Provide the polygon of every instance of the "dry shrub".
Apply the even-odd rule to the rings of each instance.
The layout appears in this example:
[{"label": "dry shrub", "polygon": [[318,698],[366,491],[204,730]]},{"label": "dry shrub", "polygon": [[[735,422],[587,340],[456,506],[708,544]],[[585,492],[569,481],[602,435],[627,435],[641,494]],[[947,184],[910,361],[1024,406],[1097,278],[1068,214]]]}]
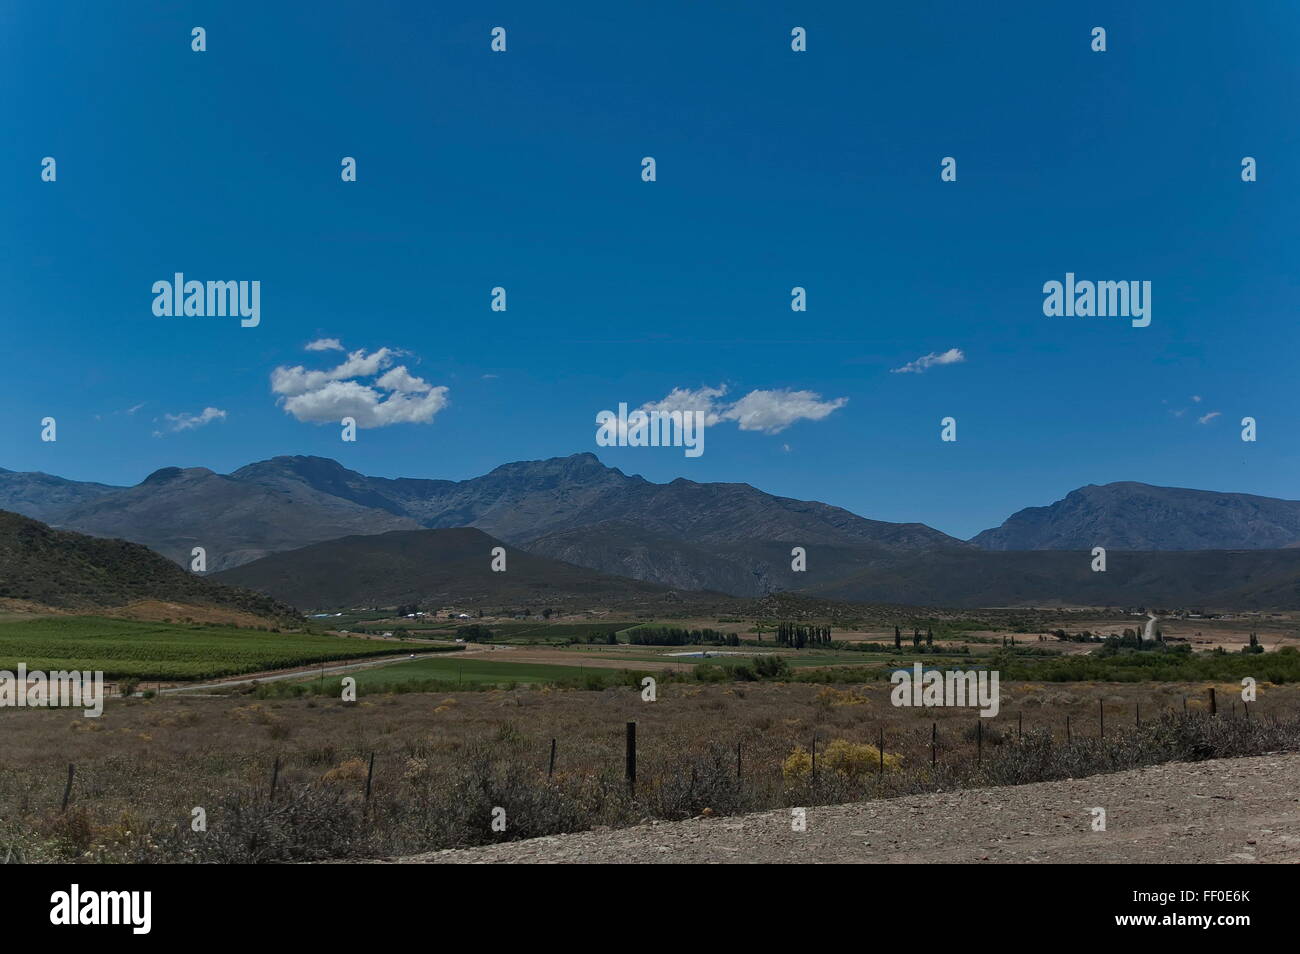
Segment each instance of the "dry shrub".
[{"label": "dry shrub", "polygon": [[329,782],[352,781],[364,780],[368,773],[368,762],[358,758],[351,758],[328,770],[321,777],[323,781]]},{"label": "dry shrub", "polygon": [[[875,745],[853,742],[843,738],[832,740],[818,755],[817,761],[819,773],[823,770],[836,774],[846,781],[857,782],[879,771],[881,764],[881,752]],[[797,746],[784,761],[782,768],[783,777],[789,782],[803,782],[811,779],[813,763],[812,754],[801,746]],[[884,757],[884,767],[887,772],[898,772],[902,766],[902,756],[885,752]]]},{"label": "dry shrub", "polygon": [[830,685],[817,692],[816,701],[819,705],[830,707],[869,705],[869,700],[865,695],[854,689],[840,690]]},{"label": "dry shrub", "polygon": [[[827,768],[853,780],[859,780],[868,774],[879,772],[882,762],[880,750],[874,745],[869,744],[855,743],[845,739],[835,739],[827,746],[823,758]],[[900,756],[886,752],[883,757],[884,771],[895,772],[901,770],[902,760]]]}]

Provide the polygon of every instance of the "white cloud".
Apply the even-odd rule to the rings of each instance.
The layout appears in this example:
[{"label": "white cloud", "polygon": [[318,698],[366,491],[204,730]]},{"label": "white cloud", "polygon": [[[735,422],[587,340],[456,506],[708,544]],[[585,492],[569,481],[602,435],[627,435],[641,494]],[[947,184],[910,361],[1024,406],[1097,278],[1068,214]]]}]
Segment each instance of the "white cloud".
[{"label": "white cloud", "polygon": [[965,362],[965,354],[958,348],[952,348],[942,353],[931,352],[912,361],[898,368],[892,369],[891,373],[921,373],[933,366],[940,366]]},{"label": "white cloud", "polygon": [[431,390],[431,385],[419,377],[413,375],[403,366],[397,366],[380,377],[375,382],[378,387],[402,393],[426,393]]},{"label": "white cloud", "polygon": [[830,401],[823,401],[818,393],[807,391],[782,390],[755,390],[744,396],[724,412],[723,419],[737,421],[741,430],[777,434],[799,420],[821,420],[847,403],[847,398],[840,398]]},{"label": "white cloud", "polygon": [[287,396],[291,396],[321,389],[330,382],[354,378],[372,376],[392,365],[393,357],[401,353],[388,348],[381,348],[369,355],[362,349],[349,353],[346,360],[335,368],[324,371],[308,371],[300,365],[292,367],[279,366],[272,373],[272,388],[275,393]]},{"label": "white cloud", "polygon": [[677,411],[704,411],[706,425],[711,426],[722,420],[721,413],[723,409],[718,402],[727,392],[727,385],[721,385],[717,388],[703,387],[694,390],[686,388],[675,388],[661,401],[645,403],[640,409],[647,412],[654,411],[666,412]]},{"label": "white cloud", "polygon": [[363,348],[349,353],[337,367],[325,370],[308,370],[301,366],[278,366],[271,373],[271,387],[282,407],[300,421],[315,423],[337,423],[344,417],[353,417],[361,428],[374,428],[403,423],[427,423],[448,405],[448,387],[433,385],[413,374],[403,365],[394,365],[394,360],[405,352],[384,347],[368,354]]},{"label": "white cloud", "polygon": [[343,351],[344,349],[339,339],[335,338],[322,338],[311,341],[305,346],[305,350],[311,352],[315,352],[331,350]]},{"label": "white cloud", "polygon": [[1191,400],[1195,403],[1199,403],[1202,401],[1202,397],[1198,395],[1192,395]]},{"label": "white cloud", "polygon": [[1221,412],[1217,411],[1212,411],[1199,418],[1198,419],[1198,423],[1202,425],[1210,422],[1221,415]]},{"label": "white cloud", "polygon": [[740,430],[776,434],[800,420],[820,420],[847,403],[847,397],[825,401],[815,392],[786,389],[754,390],[733,402],[724,401],[728,388],[725,384],[715,387],[675,388],[661,400],[644,403],[638,410],[646,412],[703,412],[705,426],[713,426],[728,421],[736,421]]},{"label": "white cloud", "polygon": [[394,392],[386,395],[372,387],[353,381],[332,381],[320,389],[289,397],[283,401],[284,409],[300,421],[315,423],[337,423],[345,416],[353,417],[361,428],[374,428],[403,423],[427,423],[449,403],[446,397],[449,389],[444,386],[434,387],[421,396]]},{"label": "white cloud", "polygon": [[195,429],[216,420],[226,419],[227,411],[207,406],[202,412],[196,415],[183,412],[179,414],[163,414],[164,418],[168,423],[172,431],[181,431]]}]

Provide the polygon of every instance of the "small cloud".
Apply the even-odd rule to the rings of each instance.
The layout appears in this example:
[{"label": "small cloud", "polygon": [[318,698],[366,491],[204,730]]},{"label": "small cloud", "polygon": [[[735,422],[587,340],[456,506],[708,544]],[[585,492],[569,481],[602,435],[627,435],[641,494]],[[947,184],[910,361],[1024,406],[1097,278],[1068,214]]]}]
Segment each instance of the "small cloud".
[{"label": "small cloud", "polygon": [[142,402],[138,404],[125,410],[126,415],[133,415],[139,410],[144,407],[146,402]]},{"label": "small cloud", "polygon": [[727,392],[727,385],[721,385],[715,388],[706,386],[698,389],[675,388],[662,400],[655,402],[649,402],[641,406],[640,410],[647,412],[658,411],[665,413],[676,411],[690,412],[703,411],[705,424],[711,426],[722,420],[721,413],[724,409],[717,403]]},{"label": "small cloud", "polygon": [[732,405],[722,415],[724,419],[737,421],[740,429],[746,431],[758,431],[769,434],[780,433],[798,420],[821,420],[847,403],[847,398],[840,398],[825,402],[816,392],[783,389],[779,390],[754,390]]},{"label": "small cloud", "polygon": [[487,373],[482,375],[482,379],[486,380],[490,380],[499,378],[499,375],[495,374]]},{"label": "small cloud", "polygon": [[[363,349],[348,353],[342,363],[328,370],[308,370],[301,366],[278,366],[271,372],[271,386],[279,404],[299,421],[314,423],[336,423],[346,416],[353,417],[361,428],[376,428],[402,423],[428,423],[448,404],[448,387],[433,385],[413,374],[403,365],[394,365],[394,359],[406,352],[384,347],[370,354]],[[314,350],[334,350],[322,347]]]},{"label": "small cloud", "polygon": [[1198,395],[1194,395],[1189,399],[1196,403],[1201,403],[1202,397]]},{"label": "small cloud", "polygon": [[1212,411],[1199,418],[1198,419],[1198,423],[1203,425],[1210,422],[1221,415],[1221,412],[1217,411]]},{"label": "small cloud", "polygon": [[891,373],[921,373],[933,366],[941,366],[965,362],[965,355],[960,349],[952,348],[942,353],[933,352],[916,359],[898,368],[892,369]]},{"label": "small cloud", "polygon": [[226,419],[227,411],[208,406],[199,414],[191,414],[183,412],[179,414],[164,414],[164,418],[168,423],[170,430],[175,432],[195,429],[216,420]]},{"label": "small cloud", "polygon": [[322,338],[311,341],[305,346],[305,350],[310,352],[333,351],[343,351],[344,349],[339,339],[335,338]]},{"label": "small cloud", "polygon": [[716,387],[675,388],[662,400],[644,403],[638,410],[646,412],[702,412],[706,426],[713,426],[726,421],[736,421],[740,430],[776,434],[800,420],[821,420],[847,403],[847,397],[827,401],[815,392],[786,389],[754,390],[733,402],[723,401],[729,388],[724,384]]}]

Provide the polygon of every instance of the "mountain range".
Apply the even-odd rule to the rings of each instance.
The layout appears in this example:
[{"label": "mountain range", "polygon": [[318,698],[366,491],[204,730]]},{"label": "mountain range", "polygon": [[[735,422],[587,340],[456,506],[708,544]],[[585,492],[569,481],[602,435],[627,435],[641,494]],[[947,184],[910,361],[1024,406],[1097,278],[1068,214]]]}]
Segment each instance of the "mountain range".
[{"label": "mountain range", "polygon": [[[793,590],[841,599],[961,605],[1038,601],[1103,603],[1184,602],[1219,596],[1256,606],[1260,599],[1290,601],[1288,582],[1300,550],[1300,502],[1126,482],[1080,488],[1048,507],[1028,508],[966,542],[922,524],[876,521],[824,503],[774,496],[742,483],[703,483],[680,479],[661,485],[604,465],[591,453],[505,464],[480,477],[460,481],[370,477],[321,457],[275,457],[222,476],[204,468],[163,468],[132,488],[75,482],[48,475],[0,471],[0,506],[81,533],[137,541],[187,566],[193,546],[205,547],[209,571],[225,571],[256,562],[263,573],[279,572],[271,555],[353,537],[346,545],[361,555],[366,535],[470,527],[527,554],[679,590],[713,590],[743,597]],[[1089,551],[1096,546],[1133,553],[1103,574],[1091,573]],[[806,571],[791,570],[793,547],[807,551]],[[1188,586],[1188,572],[1210,588]],[[1258,551],[1253,557],[1224,551]]]}]

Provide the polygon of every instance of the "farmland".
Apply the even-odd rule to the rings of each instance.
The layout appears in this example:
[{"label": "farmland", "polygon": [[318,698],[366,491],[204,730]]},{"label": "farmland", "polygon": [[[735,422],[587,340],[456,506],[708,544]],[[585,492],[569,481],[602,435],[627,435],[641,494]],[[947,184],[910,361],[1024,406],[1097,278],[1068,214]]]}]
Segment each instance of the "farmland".
[{"label": "farmland", "polygon": [[[501,660],[480,656],[422,659],[351,673],[350,677],[356,679],[358,693],[366,694],[416,689],[422,691],[462,687],[516,685],[548,685],[573,682],[594,671],[578,665],[556,665],[512,662],[504,652]],[[341,694],[340,678],[324,679],[319,692],[337,697]],[[322,683],[313,680],[303,685],[315,688],[320,687]]]},{"label": "farmland", "polygon": [[[99,719],[69,718],[65,711],[0,710],[0,803],[15,808],[0,821],[0,849],[26,861],[276,861],[370,857],[668,819],[1083,776],[1176,760],[1300,749],[1300,663],[1292,621],[1165,622],[1170,642],[1123,643],[1134,622],[1118,614],[1063,618],[1064,637],[1051,636],[1053,619],[1011,631],[981,619],[959,619],[907,627],[896,644],[892,624],[834,626],[829,641],[799,649],[775,643],[771,619],[533,619],[416,620],[406,627],[377,613],[316,623],[308,634],[65,615],[0,622],[0,668],[98,668],[118,679],[210,680],[249,672],[259,676],[220,690],[114,699]],[[1001,672],[1001,710],[985,720],[969,706],[897,707],[891,698],[890,673],[913,665]],[[351,672],[359,695],[345,698],[340,674],[290,672],[280,680],[262,679],[263,672],[380,656],[380,665]],[[637,722],[640,766],[635,794],[623,779],[626,722]],[[710,642],[633,643],[632,633],[685,627]],[[211,812],[208,836],[194,840],[176,823],[198,804]],[[495,835],[486,820],[494,806],[505,806],[512,823],[506,836]],[[59,809],[70,762],[76,766],[70,808]],[[1259,698],[1244,705],[1242,678],[1258,680]],[[386,655],[449,650],[454,656],[381,659]],[[657,680],[655,699],[640,691],[646,674]],[[1256,628],[1269,648],[1255,652]]]},{"label": "farmland", "polygon": [[21,661],[30,670],[100,670],[110,679],[200,680],[335,661],[431,650],[429,643],[353,639],[328,635],[272,632],[231,627],[133,621],[87,616],[61,616],[17,621],[0,621],[0,669],[14,670]]}]

